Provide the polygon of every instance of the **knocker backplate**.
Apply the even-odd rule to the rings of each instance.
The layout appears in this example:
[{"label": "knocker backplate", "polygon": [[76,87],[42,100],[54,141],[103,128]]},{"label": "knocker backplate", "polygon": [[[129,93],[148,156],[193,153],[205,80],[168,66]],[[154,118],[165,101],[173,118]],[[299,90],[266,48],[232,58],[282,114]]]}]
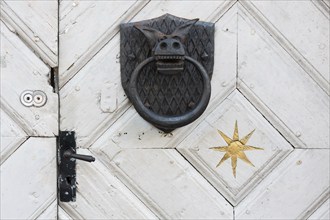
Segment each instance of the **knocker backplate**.
[{"label": "knocker backplate", "polygon": [[[144,106],[156,114],[163,116],[179,116],[193,110],[197,105],[201,99],[204,87],[202,77],[197,67],[191,62],[184,60],[184,69],[178,74],[160,74],[157,70],[156,62],[151,62],[143,67],[137,79],[136,90]],[[192,20],[177,17],[168,14],[162,16],[154,19],[131,23],[121,24],[120,37],[120,57],[122,85],[130,101],[132,97],[129,87],[131,76],[137,66],[148,58],[154,56],[153,49],[145,35],[135,27],[142,26],[158,30],[167,35],[171,35],[177,28]],[[184,42],[182,42],[185,51],[185,55],[199,62],[205,69],[210,80],[213,72],[214,58],[214,24],[207,22],[197,21],[189,30]],[[172,130],[176,127],[168,128],[158,125],[154,125],[164,130]]]}]

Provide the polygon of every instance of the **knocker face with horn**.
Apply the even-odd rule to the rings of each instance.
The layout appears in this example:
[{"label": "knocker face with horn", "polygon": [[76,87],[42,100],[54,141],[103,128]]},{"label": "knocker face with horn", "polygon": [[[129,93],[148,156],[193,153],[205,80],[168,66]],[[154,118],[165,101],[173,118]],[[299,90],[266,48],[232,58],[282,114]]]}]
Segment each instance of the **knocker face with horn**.
[{"label": "knocker face with horn", "polygon": [[213,23],[202,21],[195,19],[190,20],[169,14],[165,14],[157,18],[130,23],[125,23],[121,24],[120,53],[121,74],[123,87],[129,99],[141,117],[155,126],[165,132],[170,132],[177,128],[184,126],[194,121],[205,111],[211,96],[211,87],[210,78],[213,74],[214,54],[214,37],[215,27]]},{"label": "knocker face with horn", "polygon": [[165,34],[158,30],[149,27],[138,25],[133,26],[141,31],[148,40],[149,45],[152,49],[152,53],[156,60],[156,65],[158,73],[169,74],[174,74],[182,72],[184,70],[185,50],[184,44],[190,29],[199,19],[194,19],[186,22],[178,27],[170,34]]}]

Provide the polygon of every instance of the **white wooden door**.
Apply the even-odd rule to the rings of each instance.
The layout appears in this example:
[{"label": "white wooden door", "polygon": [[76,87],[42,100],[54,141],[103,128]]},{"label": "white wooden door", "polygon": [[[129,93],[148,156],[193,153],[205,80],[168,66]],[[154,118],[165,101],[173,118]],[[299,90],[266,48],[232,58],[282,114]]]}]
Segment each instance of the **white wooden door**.
[{"label": "white wooden door", "polygon": [[[196,219],[329,219],[329,1],[266,1],[61,1],[60,6],[60,58],[59,64],[61,111],[61,130],[76,130],[80,152],[94,155],[97,160],[94,164],[78,163],[77,180],[79,184],[76,203],[60,203],[60,214],[65,218],[108,219],[139,219],[143,218]],[[215,63],[212,81],[212,95],[210,103],[204,114],[195,122],[166,135],[142,119],[126,97],[121,86],[119,56],[119,24],[158,17],[166,13],[187,18],[197,18],[215,23]],[[220,166],[216,167],[225,153],[226,148],[210,149],[219,146],[229,146],[221,136],[221,131],[231,138],[237,122],[240,141],[262,149],[246,151],[223,162]],[[238,156],[235,178],[231,160],[235,161]],[[254,133],[246,139],[242,138],[254,129]]]},{"label": "white wooden door", "polygon": [[[77,180],[78,184],[77,202],[73,203],[60,203],[60,214],[63,218],[110,219],[277,219],[329,219],[329,6],[329,1],[218,1],[60,1],[60,35],[59,78],[61,106],[60,130],[75,130],[80,153],[93,154],[97,161],[92,164],[78,162]],[[119,24],[158,17],[166,13],[187,18],[197,18],[215,23],[215,63],[212,81],[212,95],[210,103],[204,114],[194,122],[166,135],[142,119],[126,97],[121,85],[119,56],[120,50]],[[231,142],[236,120],[240,140],[255,149],[229,158],[216,167],[225,154],[225,148],[209,149],[218,146],[228,146],[224,139]],[[242,138],[255,129],[254,133]]]},{"label": "white wooden door", "polygon": [[[140,0],[104,1],[59,1],[59,11],[57,1],[11,1],[1,1],[1,219],[25,219],[29,218],[50,219],[284,219],[329,219],[329,50],[329,10],[330,4],[328,0],[272,1],[267,0],[245,1],[144,1]],[[120,51],[119,24],[158,17],[166,13],[187,18],[196,18],[215,23],[215,63],[212,81],[212,96],[208,107],[202,116],[194,122],[169,134],[163,133],[142,119],[128,100],[121,86],[119,57]],[[57,204],[56,191],[56,137],[59,129],[75,131],[77,136],[78,153],[93,155],[97,159],[93,164],[77,161],[77,202]],[[47,103],[40,108],[22,106],[19,96],[26,90],[42,90],[47,96]],[[244,152],[228,153],[228,147],[236,147],[240,144],[247,145]],[[59,100],[56,91],[56,85],[51,78],[58,73]],[[57,50],[57,35],[59,39],[59,50]]]},{"label": "white wooden door", "polygon": [[[58,96],[50,82],[57,66],[57,33],[58,27],[57,23],[58,5],[56,1],[1,1],[1,113],[1,176],[0,187],[1,191],[0,202],[0,219],[57,219],[56,148],[56,136],[58,132]],[[42,91],[47,97],[46,104],[40,107],[33,106],[27,107],[20,102],[22,92],[29,90],[32,94],[25,96],[25,100],[28,105],[42,105],[41,98],[35,91]]]}]

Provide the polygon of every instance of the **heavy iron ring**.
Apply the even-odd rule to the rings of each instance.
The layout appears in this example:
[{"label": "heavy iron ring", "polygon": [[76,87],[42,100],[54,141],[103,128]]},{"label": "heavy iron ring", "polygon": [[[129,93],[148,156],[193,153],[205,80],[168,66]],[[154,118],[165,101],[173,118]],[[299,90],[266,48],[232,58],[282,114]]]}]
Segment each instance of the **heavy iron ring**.
[{"label": "heavy iron ring", "polygon": [[134,106],[136,110],[144,119],[153,124],[157,127],[163,130],[168,132],[173,130],[178,127],[181,127],[190,123],[197,119],[205,110],[208,104],[210,98],[211,90],[210,78],[202,64],[196,60],[186,55],[184,59],[190,62],[197,67],[202,77],[203,83],[203,90],[202,95],[198,104],[195,108],[188,112],[187,113],[175,116],[166,116],[157,114],[146,107],[144,105],[138,94],[137,87],[137,80],[140,73],[143,67],[152,62],[155,61],[155,57],[150,57],[141,62],[135,69],[132,74],[130,79],[129,86],[129,91],[130,99]]}]

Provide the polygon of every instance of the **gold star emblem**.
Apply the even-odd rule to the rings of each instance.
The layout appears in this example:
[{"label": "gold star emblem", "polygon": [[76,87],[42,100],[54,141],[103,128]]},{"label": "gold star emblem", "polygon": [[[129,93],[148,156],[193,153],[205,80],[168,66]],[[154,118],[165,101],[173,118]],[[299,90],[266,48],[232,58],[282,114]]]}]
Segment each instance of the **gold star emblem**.
[{"label": "gold star emblem", "polygon": [[255,129],[241,139],[239,139],[237,120],[235,123],[235,127],[233,137],[232,139],[225,135],[222,131],[218,130],[218,132],[222,137],[228,145],[229,146],[223,146],[213,147],[209,148],[212,149],[216,151],[225,152],[227,152],[225,154],[217,165],[216,167],[220,166],[223,162],[230,158],[231,158],[231,161],[233,173],[234,177],[236,178],[237,157],[238,158],[239,158],[250,165],[254,167],[252,163],[247,157],[244,151],[251,150],[263,150],[263,148],[260,148],[247,145],[246,144],[252,135],[255,130]]}]

